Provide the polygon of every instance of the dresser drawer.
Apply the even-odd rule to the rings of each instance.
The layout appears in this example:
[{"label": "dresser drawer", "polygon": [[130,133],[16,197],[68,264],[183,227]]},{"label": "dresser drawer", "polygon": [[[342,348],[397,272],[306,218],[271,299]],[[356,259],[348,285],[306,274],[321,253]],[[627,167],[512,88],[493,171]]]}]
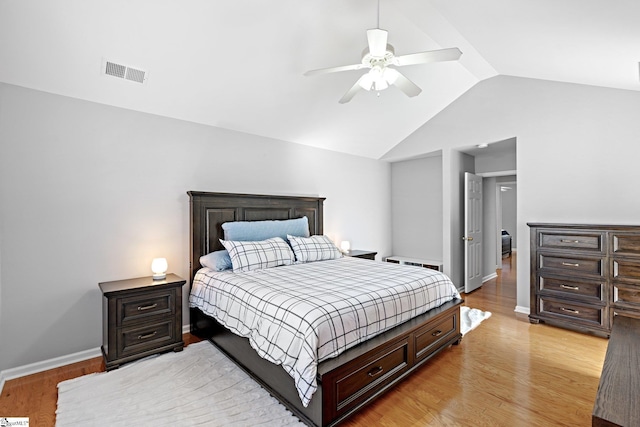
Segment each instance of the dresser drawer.
[{"label": "dresser drawer", "polygon": [[327,384],[323,384],[323,388],[328,386],[334,389],[333,395],[335,400],[332,405],[335,409],[337,416],[353,408],[380,390],[387,384],[407,370],[409,366],[409,337],[386,347],[373,355],[356,359],[338,372],[334,378],[328,379]]},{"label": "dresser drawer", "polygon": [[634,283],[640,282],[640,259],[630,258],[617,258],[612,259],[612,275],[614,282],[623,281]]},{"label": "dresser drawer", "polygon": [[589,282],[582,280],[578,280],[550,277],[544,275],[540,275],[538,288],[541,295],[545,295],[554,296],[562,298],[580,299],[586,302],[605,302],[605,297],[604,292],[605,282]]},{"label": "dresser drawer", "polygon": [[168,320],[154,324],[145,325],[134,327],[121,328],[118,333],[117,342],[120,357],[124,357],[140,353],[148,350],[152,350],[160,346],[177,341],[174,333],[175,329],[175,319]]},{"label": "dresser drawer", "polygon": [[626,308],[640,311],[640,284],[626,284],[620,283],[614,285],[613,297],[613,301],[617,309],[618,308]]},{"label": "dresser drawer", "polygon": [[575,233],[567,232],[561,233],[545,231],[539,231],[539,248],[556,249],[567,249],[587,251],[598,252],[603,252],[605,234],[601,232],[585,233]]},{"label": "dresser drawer", "polygon": [[175,289],[168,289],[166,290],[158,291],[132,296],[117,299],[117,326],[123,326],[155,316],[162,315],[169,316],[175,313]]},{"label": "dresser drawer", "polygon": [[578,302],[558,299],[554,299],[542,296],[539,299],[540,314],[558,319],[570,321],[575,324],[581,324],[588,327],[605,327],[606,317],[606,306],[583,305]]},{"label": "dresser drawer", "polygon": [[619,232],[612,232],[611,235],[611,242],[612,252],[616,255],[625,255],[640,256],[640,235],[631,233]]},{"label": "dresser drawer", "polygon": [[452,314],[451,316],[446,317],[439,323],[432,327],[426,327],[415,332],[414,339],[415,358],[418,360],[428,356],[433,353],[434,349],[440,346],[442,342],[446,341],[459,332],[459,321],[456,314]]},{"label": "dresser drawer", "polygon": [[555,271],[556,274],[560,274],[572,276],[579,275],[604,276],[605,261],[603,258],[599,258],[568,256],[562,256],[554,254],[539,253],[539,269],[544,270]]}]

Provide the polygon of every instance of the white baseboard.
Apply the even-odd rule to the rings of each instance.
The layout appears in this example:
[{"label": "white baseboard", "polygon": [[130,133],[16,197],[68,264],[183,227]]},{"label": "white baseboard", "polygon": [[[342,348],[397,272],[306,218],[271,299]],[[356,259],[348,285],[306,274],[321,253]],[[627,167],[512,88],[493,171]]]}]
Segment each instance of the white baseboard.
[{"label": "white baseboard", "polygon": [[95,348],[93,349],[87,350],[46,360],[4,370],[0,372],[0,394],[6,381],[45,371],[63,366],[97,357],[101,357],[102,353],[100,348]]},{"label": "white baseboard", "polygon": [[517,305],[513,311],[517,313],[529,315],[530,313],[530,307],[518,306]]},{"label": "white baseboard", "polygon": [[487,282],[488,281],[497,277],[497,273],[495,272],[487,276],[483,277],[482,282],[483,283]]},{"label": "white baseboard", "polygon": [[[100,348],[96,348],[87,350],[46,360],[0,371],[0,395],[6,381],[41,372],[56,368],[70,364],[75,363],[102,356],[102,352]],[[190,324],[182,326],[182,333],[190,333]]]}]

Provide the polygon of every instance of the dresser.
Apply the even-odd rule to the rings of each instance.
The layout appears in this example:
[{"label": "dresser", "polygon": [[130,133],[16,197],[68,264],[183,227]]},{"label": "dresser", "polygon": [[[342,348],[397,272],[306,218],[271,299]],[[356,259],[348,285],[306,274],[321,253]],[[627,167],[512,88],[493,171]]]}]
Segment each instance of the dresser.
[{"label": "dresser", "polygon": [[557,326],[603,336],[609,336],[614,316],[619,315],[640,318],[640,226],[561,224],[529,223],[530,231],[531,256],[530,263],[531,269],[530,322],[535,323],[543,322]]},{"label": "dresser", "polygon": [[102,351],[107,371],[118,367],[123,363],[168,350],[181,351],[184,345],[182,338],[182,287],[186,281],[175,274],[167,274],[164,280],[155,280],[151,277],[147,277],[99,283],[102,294],[103,309],[103,340]]}]

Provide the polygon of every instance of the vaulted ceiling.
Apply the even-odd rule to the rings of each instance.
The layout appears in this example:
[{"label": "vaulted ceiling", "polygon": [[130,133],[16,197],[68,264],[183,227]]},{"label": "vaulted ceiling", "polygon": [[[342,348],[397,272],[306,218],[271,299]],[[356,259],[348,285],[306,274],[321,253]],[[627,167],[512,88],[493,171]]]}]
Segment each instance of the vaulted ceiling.
[{"label": "vaulted ceiling", "polygon": [[[346,105],[337,102],[364,71],[352,71],[308,77],[302,74],[311,69],[358,63],[367,44],[366,29],[377,27],[378,0],[109,0],[0,0],[0,81],[21,86],[105,104],[378,159],[480,80],[500,74],[640,91],[639,74],[640,49],[639,0],[380,0],[379,27],[387,30],[397,55],[456,46],[464,53],[459,61],[407,66],[400,71],[422,88],[422,94],[410,99],[394,87],[378,93],[361,91]],[[142,84],[102,74],[105,60],[147,71],[147,80]]]}]

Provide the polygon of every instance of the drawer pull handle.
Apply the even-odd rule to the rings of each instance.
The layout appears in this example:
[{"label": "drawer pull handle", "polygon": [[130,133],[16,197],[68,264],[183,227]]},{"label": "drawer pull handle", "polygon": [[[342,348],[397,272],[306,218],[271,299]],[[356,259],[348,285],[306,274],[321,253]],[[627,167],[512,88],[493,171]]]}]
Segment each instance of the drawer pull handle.
[{"label": "drawer pull handle", "polygon": [[564,243],[580,243],[580,241],[578,240],[562,239],[561,238],[561,242]]},{"label": "drawer pull handle", "polygon": [[143,335],[138,335],[138,340],[141,340],[150,338],[156,335],[157,333],[155,330],[154,332],[149,334]]},{"label": "drawer pull handle", "polygon": [[139,311],[143,311],[155,308],[157,307],[157,303],[154,303],[154,304],[146,306],[138,306],[137,309]]},{"label": "drawer pull handle", "polygon": [[561,283],[561,288],[572,290],[579,290],[579,287],[577,286],[573,286],[562,284]]},{"label": "drawer pull handle", "polygon": [[578,263],[574,263],[562,262],[563,267],[564,266],[579,267],[580,264]]},{"label": "drawer pull handle", "polygon": [[384,369],[383,368],[382,366],[377,366],[369,371],[368,374],[369,377],[374,377],[382,373]]},{"label": "drawer pull handle", "polygon": [[432,336],[437,337],[441,335],[442,333],[442,331],[440,330],[438,330],[434,332],[433,331]]},{"label": "drawer pull handle", "polygon": [[567,308],[563,307],[560,307],[562,311],[571,312],[569,313],[578,314],[581,313],[577,310]]}]

